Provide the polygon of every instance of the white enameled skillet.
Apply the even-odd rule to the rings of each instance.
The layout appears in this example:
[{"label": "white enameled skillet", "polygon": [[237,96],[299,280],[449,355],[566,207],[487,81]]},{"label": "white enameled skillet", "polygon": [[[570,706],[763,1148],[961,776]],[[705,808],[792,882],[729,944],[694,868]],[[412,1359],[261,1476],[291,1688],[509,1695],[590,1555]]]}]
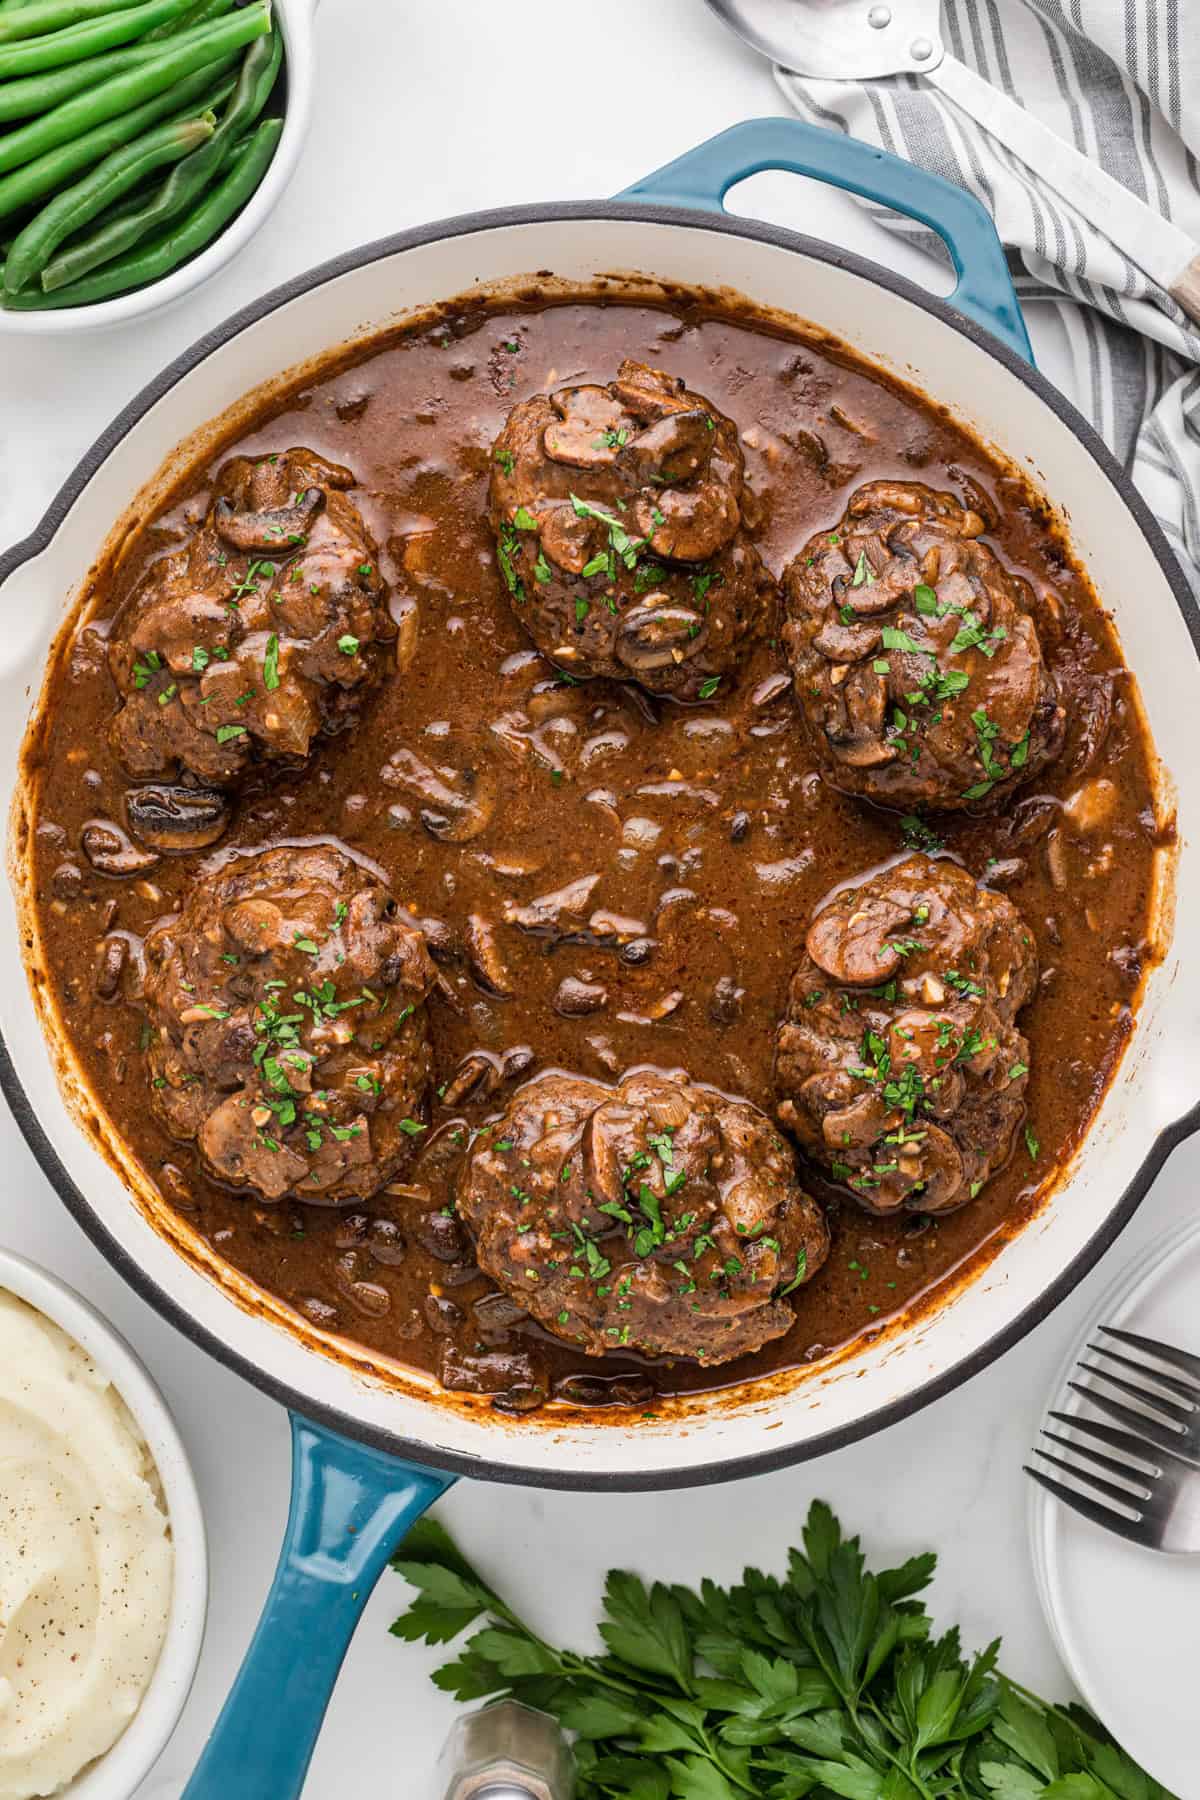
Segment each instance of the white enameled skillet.
[{"label": "white enameled skillet", "polygon": [[[559,1487],[633,1489],[723,1480],[813,1456],[883,1427],[960,1383],[1010,1346],[1069,1291],[1131,1216],[1172,1146],[1199,1123],[1200,963],[1187,948],[1200,923],[1200,783],[1190,776],[1195,719],[1200,716],[1200,617],[1158,528],[1124,474],[1080,415],[1036,371],[991,221],[965,193],[881,153],[790,120],[761,120],[733,128],[610,202],[525,207],[452,219],[367,246],[277,290],[201,340],[133,401],[82,462],[32,537],[0,561],[6,628],[0,659],[0,763],[14,784],[23,730],[41,683],[49,646],[111,526],[182,441],[272,377],[415,308],[537,270],[586,284],[600,272],[634,271],[696,286],[727,287],[817,324],[928,393],[1030,473],[1068,521],[1074,545],[1113,615],[1163,762],[1163,796],[1176,806],[1180,842],[1171,951],[1150,976],[1134,1039],[1070,1173],[1038,1216],[971,1281],[904,1332],[866,1342],[832,1365],[625,1430],[609,1422],[522,1420],[444,1406],[425,1388],[398,1390],[304,1342],[265,1306],[248,1306],[231,1279],[179,1254],[77,1123],[62,1090],[24,977],[17,907],[0,909],[0,1021],[5,1049],[0,1079],[44,1170],[85,1229],[142,1294],[200,1344],[293,1409],[298,1453],[291,1530],[263,1628],[191,1792],[225,1799],[297,1792],[326,1695],[361,1604],[399,1531],[456,1475]],[[947,303],[883,269],[806,237],[723,215],[720,200],[733,183],[765,167],[818,176],[919,217],[948,241],[960,281]]]}]

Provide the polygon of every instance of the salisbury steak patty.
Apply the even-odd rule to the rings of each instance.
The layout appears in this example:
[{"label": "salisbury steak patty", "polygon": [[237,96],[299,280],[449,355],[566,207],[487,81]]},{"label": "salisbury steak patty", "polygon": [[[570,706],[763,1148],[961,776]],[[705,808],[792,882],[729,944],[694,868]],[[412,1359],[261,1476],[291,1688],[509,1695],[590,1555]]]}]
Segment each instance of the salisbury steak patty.
[{"label": "salisbury steak patty", "polygon": [[543,654],[571,675],[636,680],[653,691],[689,698],[711,696],[771,615],[776,587],[743,530],[749,497],[736,425],[666,372],[626,359],[611,385],[569,387],[522,402],[511,413],[494,447],[489,510],[501,572],[521,621]]},{"label": "salisbury steak patty", "polygon": [[431,1065],[425,1001],[435,976],[422,936],[378,879],[339,847],[323,844],[302,848],[282,848],[234,859],[213,875],[199,874],[181,910],[157,923],[146,937],[145,1005],[149,1023],[148,1061],[153,1106],[173,1136],[195,1140],[206,1172],[227,1185],[251,1188],[270,1201],[288,1194],[310,1202],[332,1204],[372,1194],[393,1175],[421,1134]]},{"label": "salisbury steak patty", "polygon": [[997,805],[1059,753],[1066,716],[1044,661],[1028,583],[1010,572],[981,540],[987,521],[952,495],[913,483],[876,481],[857,489],[840,524],[813,537],[784,573],[783,584],[788,617],[783,634],[792,665],[797,699],[825,774],[835,786],[887,806],[948,809]]},{"label": "salisbury steak patty", "polygon": [[319,732],[336,732],[352,722],[363,697],[381,678],[389,661],[384,647],[396,636],[375,548],[358,510],[343,491],[355,485],[353,473],[303,448],[264,458],[235,457],[221,469],[203,524],[182,549],[154,563],[115,618],[108,663],[123,702],[110,727],[114,750],[128,773],[140,779],[184,774],[227,785],[260,760],[305,758]]},{"label": "salisbury steak patty", "polygon": [[812,1276],[828,1255],[828,1230],[814,1201],[797,1185],[791,1155],[766,1116],[749,1103],[691,1082],[685,1074],[642,1070],[613,1085],[557,1072],[540,1075],[520,1089],[503,1117],[476,1137],[458,1183],[458,1210],[476,1238],[479,1266],[551,1332],[594,1356],[625,1348],[717,1364],[751,1352],[789,1330],[795,1316],[783,1298]]},{"label": "salisbury steak patty", "polygon": [[953,862],[915,855],[838,895],[813,918],[778,1033],[776,1071],[780,1119],[806,1150],[874,1212],[945,1212],[973,1199],[989,1176],[1007,1160],[1024,1111],[1030,1047],[1013,1022],[1037,985],[1037,958],[1032,936],[1010,901],[983,888]]}]

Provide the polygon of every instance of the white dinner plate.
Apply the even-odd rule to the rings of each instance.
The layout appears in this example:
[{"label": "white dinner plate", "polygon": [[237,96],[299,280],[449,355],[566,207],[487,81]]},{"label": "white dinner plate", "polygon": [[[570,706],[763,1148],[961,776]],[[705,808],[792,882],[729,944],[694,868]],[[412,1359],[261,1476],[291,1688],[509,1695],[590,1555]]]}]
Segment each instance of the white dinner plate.
[{"label": "white dinner plate", "polygon": [[[1197,1734],[1197,1673],[1200,1669],[1200,1557],[1167,1556],[1146,1551],[1088,1523],[1031,1481],[1028,1524],[1033,1566],[1046,1619],[1062,1658],[1090,1709],[1134,1758],[1182,1800],[1200,1800],[1200,1738]],[[1200,1223],[1197,1219],[1157,1245],[1124,1271],[1103,1296],[1055,1380],[1048,1405],[1067,1414],[1087,1410],[1065,1386],[1076,1361],[1101,1324],[1116,1325],[1200,1353]]]}]

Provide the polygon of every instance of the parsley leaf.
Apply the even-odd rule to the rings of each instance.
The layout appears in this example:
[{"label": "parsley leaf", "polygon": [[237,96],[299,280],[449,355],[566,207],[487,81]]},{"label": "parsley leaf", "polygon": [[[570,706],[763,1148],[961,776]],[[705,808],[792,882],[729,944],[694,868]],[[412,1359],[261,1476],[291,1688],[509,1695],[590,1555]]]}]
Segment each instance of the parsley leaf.
[{"label": "parsley leaf", "polygon": [[1081,1706],[1050,1706],[1007,1679],[997,1668],[998,1642],[967,1658],[955,1630],[937,1638],[920,1595],[933,1577],[937,1558],[925,1553],[893,1569],[870,1571],[857,1538],[847,1538],[830,1508],[816,1501],[783,1577],[748,1568],[730,1589],[705,1580],[697,1591],[613,1570],[603,1591],[602,1654],[583,1654],[546,1642],[478,1574],[441,1526],[427,1518],[412,1529],[392,1564],[418,1596],[390,1629],[399,1639],[442,1646],[479,1626],[432,1678],[437,1686],[465,1703],[507,1696],[553,1714],[574,1736],[580,1800],[832,1800],[1102,1800],[1172,1800],[1164,1789],[1140,1771]]},{"label": "parsley leaf", "polygon": [[963,623],[949,646],[951,653],[959,653],[968,649],[977,648],[989,659],[993,657],[999,644],[1007,638],[1007,628],[1001,625],[989,633],[968,608],[961,613]]},{"label": "parsley leaf", "polygon": [[943,848],[943,841],[931,827],[916,814],[904,816],[900,822],[902,840],[907,848],[925,851],[932,854]]},{"label": "parsley leaf", "polygon": [[[631,535],[622,521],[613,514],[590,504],[573,493],[569,496],[576,517],[594,520],[607,526],[610,549],[613,555],[621,560],[625,567],[632,571],[637,563],[639,553],[645,546],[647,539]],[[665,523],[665,519],[656,512],[655,523]]]},{"label": "parsley leaf", "polygon": [[910,634],[903,630],[892,626],[884,626],[881,631],[883,648],[889,650],[899,650],[922,655],[933,654],[914,641]]},{"label": "parsley leaf", "polygon": [[512,524],[503,524],[500,529],[497,545],[497,560],[506,586],[515,599],[522,602],[525,598],[524,584],[516,571],[514,559],[519,549],[519,535]]}]

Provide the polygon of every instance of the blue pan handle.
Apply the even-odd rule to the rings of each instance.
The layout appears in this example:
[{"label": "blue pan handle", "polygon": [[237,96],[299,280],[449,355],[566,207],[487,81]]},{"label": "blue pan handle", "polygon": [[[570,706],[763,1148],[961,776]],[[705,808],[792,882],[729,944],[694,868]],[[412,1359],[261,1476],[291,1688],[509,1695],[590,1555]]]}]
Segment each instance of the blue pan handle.
[{"label": "blue pan handle", "polygon": [[399,1461],[292,1415],[293,1470],[290,1514],[276,1572],[258,1627],[235,1683],[184,1794],[186,1800],[293,1800],[300,1794],[332,1691],[356,1624],[380,1574],[409,1526],[451,1485],[454,1478]]},{"label": "blue pan handle", "polygon": [[984,207],[967,191],[894,155],[798,119],[762,118],[743,122],[710,139],[635,184],[617,197],[716,211],[723,210],[724,196],[735,183],[764,170],[782,170],[813,177],[883,204],[932,228],[946,244],[959,281],[947,304],[980,325],[1024,359],[1033,363],[1031,347],[996,228]]}]

